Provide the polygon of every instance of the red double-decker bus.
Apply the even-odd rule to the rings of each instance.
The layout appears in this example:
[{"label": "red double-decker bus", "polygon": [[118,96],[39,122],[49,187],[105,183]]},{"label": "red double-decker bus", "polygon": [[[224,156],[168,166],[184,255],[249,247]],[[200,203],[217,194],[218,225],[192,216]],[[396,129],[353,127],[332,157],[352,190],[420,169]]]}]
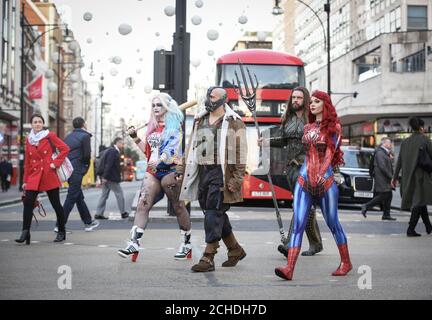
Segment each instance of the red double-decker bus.
[{"label": "red double-decker bus", "polygon": [[[287,102],[293,88],[305,85],[304,64],[301,59],[285,53],[262,49],[250,49],[239,51],[235,51],[222,56],[217,61],[216,84],[226,89],[230,106],[241,115],[247,127],[248,151],[246,175],[243,186],[243,196],[245,200],[262,199],[271,199],[272,197],[267,175],[257,174],[257,170],[260,164],[260,149],[257,143],[257,133],[252,115],[234,89],[235,71],[241,77],[238,63],[239,59],[248,70],[257,76],[259,83],[257,91],[257,118],[261,131],[267,130],[271,132],[280,126],[281,116],[287,106]],[[277,200],[292,200],[292,194],[288,191],[285,168],[287,150],[283,148],[276,148],[272,147],[270,151],[270,170]]]}]

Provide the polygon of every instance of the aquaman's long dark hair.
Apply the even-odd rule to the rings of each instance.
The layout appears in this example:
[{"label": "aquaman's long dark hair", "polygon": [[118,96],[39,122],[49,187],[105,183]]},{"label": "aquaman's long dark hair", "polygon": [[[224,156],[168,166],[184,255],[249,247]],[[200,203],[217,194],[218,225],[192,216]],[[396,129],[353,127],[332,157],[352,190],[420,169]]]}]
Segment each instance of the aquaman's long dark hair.
[{"label": "aquaman's long dark hair", "polygon": [[304,122],[306,123],[308,122],[308,118],[310,102],[310,94],[308,90],[304,87],[299,86],[293,89],[290,96],[288,100],[287,108],[282,116],[281,123],[281,127],[283,127],[289,119],[291,114],[295,112],[292,105],[292,95],[295,91],[299,91],[303,93],[304,99],[303,104],[305,112],[304,112],[303,116],[306,121]]}]

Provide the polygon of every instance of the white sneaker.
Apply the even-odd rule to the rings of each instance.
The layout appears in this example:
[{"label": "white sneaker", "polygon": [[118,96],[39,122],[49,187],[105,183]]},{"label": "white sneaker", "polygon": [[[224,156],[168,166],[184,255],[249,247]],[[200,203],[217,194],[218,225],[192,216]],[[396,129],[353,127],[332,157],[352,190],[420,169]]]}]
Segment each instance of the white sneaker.
[{"label": "white sneaker", "polygon": [[90,224],[85,224],[85,229],[83,229],[87,232],[89,232],[93,231],[93,229],[97,228],[100,224],[101,223],[97,220],[93,220]]},{"label": "white sneaker", "polygon": [[119,249],[117,252],[121,257],[126,258],[130,256],[131,255],[137,254],[139,251],[139,244],[132,241],[128,241],[126,248],[122,249]]},{"label": "white sneaker", "polygon": [[180,246],[178,251],[174,257],[177,260],[182,260],[191,259],[192,257],[192,247],[191,243],[186,243],[188,244],[182,243]]}]

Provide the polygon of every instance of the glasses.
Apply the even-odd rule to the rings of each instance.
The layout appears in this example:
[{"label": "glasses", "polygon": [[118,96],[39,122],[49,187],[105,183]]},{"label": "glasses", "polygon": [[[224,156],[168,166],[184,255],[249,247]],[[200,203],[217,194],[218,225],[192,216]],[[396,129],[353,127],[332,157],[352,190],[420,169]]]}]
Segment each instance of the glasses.
[{"label": "glasses", "polygon": [[153,109],[155,107],[163,107],[163,104],[161,103],[155,103],[157,104],[152,104]]}]

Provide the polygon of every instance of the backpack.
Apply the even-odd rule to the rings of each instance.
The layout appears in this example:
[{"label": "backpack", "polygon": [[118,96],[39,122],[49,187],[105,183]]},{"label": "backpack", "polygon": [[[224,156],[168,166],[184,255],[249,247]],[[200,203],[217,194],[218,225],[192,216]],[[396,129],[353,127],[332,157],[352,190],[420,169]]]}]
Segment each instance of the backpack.
[{"label": "backpack", "polygon": [[105,160],[108,148],[104,150],[99,154],[99,159],[96,159],[95,163],[96,171],[96,175],[98,176],[102,176],[104,172],[105,162]]},{"label": "backpack", "polygon": [[428,173],[432,173],[432,160],[426,148],[426,145],[420,147],[418,157],[418,161],[417,163],[418,167],[422,169]]},{"label": "backpack", "polygon": [[373,153],[372,153],[369,164],[369,173],[370,177],[374,177],[375,173],[375,155],[376,151]]}]

